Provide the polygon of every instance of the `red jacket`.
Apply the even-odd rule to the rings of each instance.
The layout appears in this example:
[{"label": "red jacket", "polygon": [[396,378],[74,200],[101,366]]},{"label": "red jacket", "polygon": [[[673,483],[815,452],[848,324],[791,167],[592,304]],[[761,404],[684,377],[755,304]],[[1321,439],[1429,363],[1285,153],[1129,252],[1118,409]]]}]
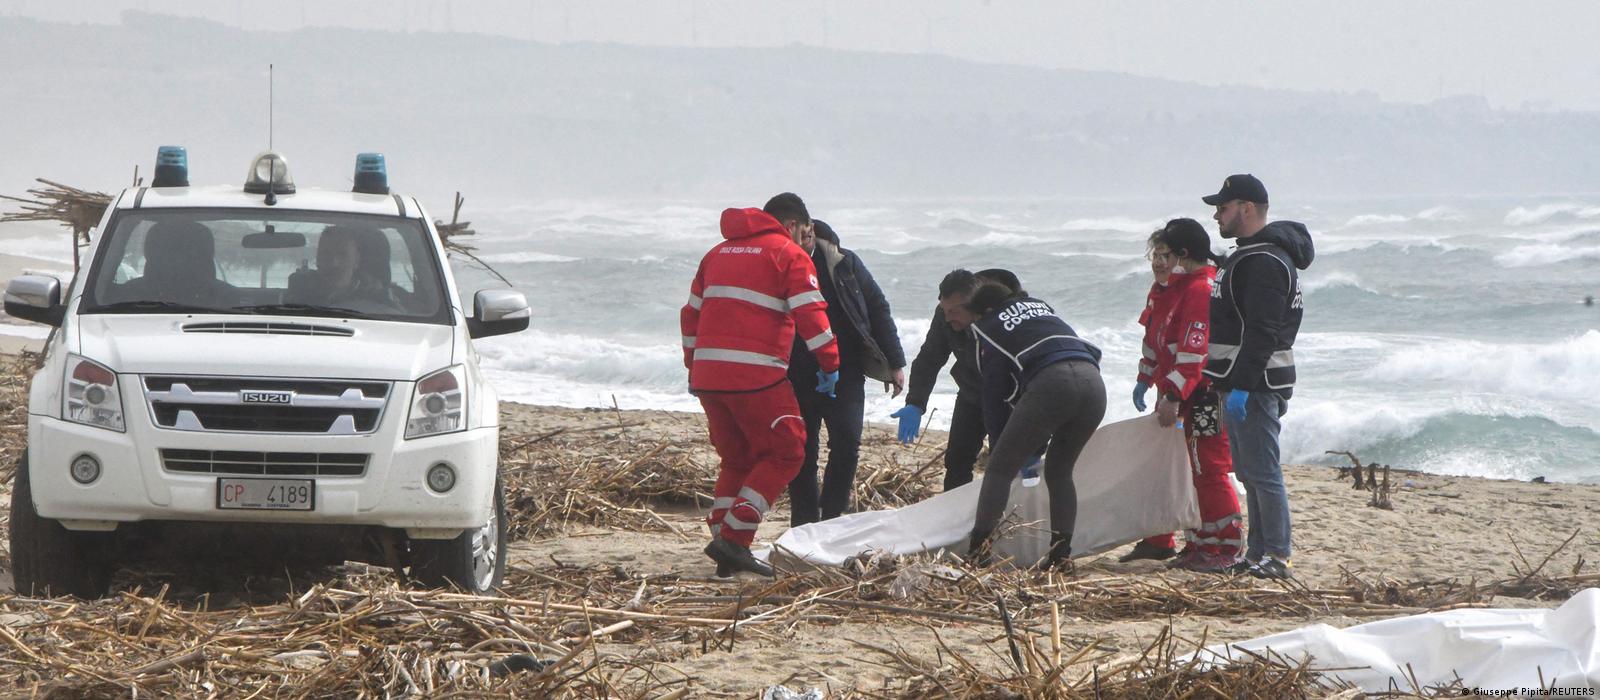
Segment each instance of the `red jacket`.
[{"label": "red jacket", "polygon": [[1153,286],[1142,322],[1146,327],[1143,355],[1140,364],[1140,378],[1156,387],[1160,395],[1176,395],[1186,401],[1206,382],[1202,374],[1209,346],[1210,327],[1209,318],[1210,295],[1216,272],[1216,267],[1207,265],[1196,271],[1170,275],[1166,287]]},{"label": "red jacket", "polygon": [[[1158,329],[1154,327],[1151,321],[1157,314],[1157,307],[1165,303],[1165,299],[1171,298],[1166,284],[1155,282],[1147,295],[1146,304],[1138,320],[1139,325],[1145,329],[1142,342],[1137,381],[1150,386],[1154,385],[1154,375],[1159,355],[1154,351],[1157,346],[1156,335]],[[1162,315],[1167,313],[1166,307],[1162,306]]]},{"label": "red jacket", "polygon": [[837,371],[840,363],[836,339],[831,331],[813,263],[778,221],[760,209],[728,209],[721,213],[721,231],[725,240],[706,254],[692,283],[689,300],[680,313],[685,362],[690,371],[690,389],[710,391],[753,391],[784,381],[796,329],[825,372]]}]

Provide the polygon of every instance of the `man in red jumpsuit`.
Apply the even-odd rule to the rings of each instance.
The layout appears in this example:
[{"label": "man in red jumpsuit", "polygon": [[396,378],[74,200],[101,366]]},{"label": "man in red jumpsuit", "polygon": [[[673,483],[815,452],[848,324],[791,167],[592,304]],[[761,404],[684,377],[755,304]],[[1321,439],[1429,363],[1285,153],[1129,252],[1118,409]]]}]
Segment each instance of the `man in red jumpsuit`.
[{"label": "man in red jumpsuit", "polygon": [[[1224,571],[1236,562],[1242,544],[1239,501],[1230,481],[1231,461],[1227,437],[1220,424],[1217,397],[1202,374],[1209,347],[1209,303],[1216,272],[1208,236],[1202,225],[1191,219],[1174,219],[1152,237],[1152,255],[1167,254],[1173,262],[1166,283],[1153,288],[1147,305],[1145,355],[1140,364],[1140,384],[1154,386],[1158,392],[1156,411],[1159,423],[1169,427],[1181,418],[1188,443],[1201,520],[1200,527],[1188,531],[1185,551],[1169,567],[1208,572]],[[1125,559],[1165,558],[1147,553],[1173,552],[1175,542],[1170,532],[1142,540]],[[1136,404],[1142,403],[1142,391],[1135,391]]]},{"label": "man in red jumpsuit", "polygon": [[722,213],[721,230],[724,240],[705,255],[692,282],[689,300],[680,313],[685,362],[689,370],[690,390],[699,398],[707,416],[710,438],[721,460],[712,509],[707,520],[714,538],[704,551],[717,562],[719,577],[742,571],[771,576],[771,567],[752,556],[749,548],[762,520],[804,462],[805,426],[786,374],[790,350],[797,331],[819,363],[817,392],[830,393],[838,379],[839,355],[811,258],[793,240],[811,221],[804,213],[782,223],[760,209],[727,209]]}]

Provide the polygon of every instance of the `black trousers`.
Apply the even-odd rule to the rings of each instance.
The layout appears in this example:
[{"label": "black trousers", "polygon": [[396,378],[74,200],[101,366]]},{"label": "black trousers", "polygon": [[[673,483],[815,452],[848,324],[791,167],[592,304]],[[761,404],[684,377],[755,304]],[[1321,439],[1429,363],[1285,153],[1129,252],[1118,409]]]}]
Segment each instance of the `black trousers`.
[{"label": "black trousers", "polygon": [[974,465],[986,439],[986,428],[980,399],[961,392],[957,397],[952,415],[946,452],[944,458],[945,472],[943,487],[946,492],[972,481]]},{"label": "black trousers", "polygon": [[985,539],[995,530],[1007,508],[1012,482],[1026,461],[1048,442],[1048,449],[1044,461],[1043,478],[1048,490],[1052,531],[1052,557],[1066,557],[1075,527],[1077,500],[1072,474],[1081,451],[1101,422],[1106,406],[1105,388],[1098,367],[1085,361],[1064,361],[1047,366],[1038,372],[1028,384],[990,454],[979,496],[973,532],[973,542]]},{"label": "black trousers", "polygon": [[[858,466],[860,441],[863,429],[865,377],[857,371],[842,375],[835,388],[835,398],[815,391],[815,381],[793,383],[806,428],[805,460],[799,473],[789,485],[791,527],[836,517],[850,511],[854,476]],[[820,431],[825,424],[828,436],[828,461],[823,473],[820,493],[818,486]]]}]

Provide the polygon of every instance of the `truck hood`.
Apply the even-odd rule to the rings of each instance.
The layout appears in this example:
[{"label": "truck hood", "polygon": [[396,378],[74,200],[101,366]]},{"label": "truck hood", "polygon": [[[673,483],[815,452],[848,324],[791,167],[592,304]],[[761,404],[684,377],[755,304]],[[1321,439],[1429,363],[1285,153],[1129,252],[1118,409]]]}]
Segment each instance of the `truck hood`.
[{"label": "truck hood", "polygon": [[414,380],[453,363],[453,326],[412,323],[284,316],[95,314],[78,317],[79,353],[120,373],[371,379],[398,381]]}]

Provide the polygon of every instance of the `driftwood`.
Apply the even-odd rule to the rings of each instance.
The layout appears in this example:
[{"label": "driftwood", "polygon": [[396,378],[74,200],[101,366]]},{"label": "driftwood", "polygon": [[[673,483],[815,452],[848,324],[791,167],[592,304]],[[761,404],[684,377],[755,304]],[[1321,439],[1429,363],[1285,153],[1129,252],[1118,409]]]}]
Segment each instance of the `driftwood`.
[{"label": "driftwood", "polygon": [[[42,183],[43,187],[28,190],[26,198],[0,194],[0,199],[18,203],[20,207],[15,211],[0,213],[0,222],[54,221],[72,230],[72,248],[75,274],[79,266],[79,249],[89,243],[89,233],[98,222],[111,202],[111,196],[104,193],[79,189],[38,177],[35,182]],[[137,169],[134,178],[137,182]]]},{"label": "driftwood", "polygon": [[[1375,462],[1363,466],[1360,460],[1350,451],[1330,451],[1324,453],[1331,455],[1341,455],[1350,459],[1354,467],[1340,467],[1339,475],[1342,479],[1347,473],[1353,476],[1353,488],[1370,492],[1369,506],[1387,510],[1393,510],[1391,496],[1393,492],[1390,481],[1391,467],[1387,465],[1382,465],[1381,483],[1378,474],[1379,465]],[[1367,472],[1364,481],[1362,471]]]}]

